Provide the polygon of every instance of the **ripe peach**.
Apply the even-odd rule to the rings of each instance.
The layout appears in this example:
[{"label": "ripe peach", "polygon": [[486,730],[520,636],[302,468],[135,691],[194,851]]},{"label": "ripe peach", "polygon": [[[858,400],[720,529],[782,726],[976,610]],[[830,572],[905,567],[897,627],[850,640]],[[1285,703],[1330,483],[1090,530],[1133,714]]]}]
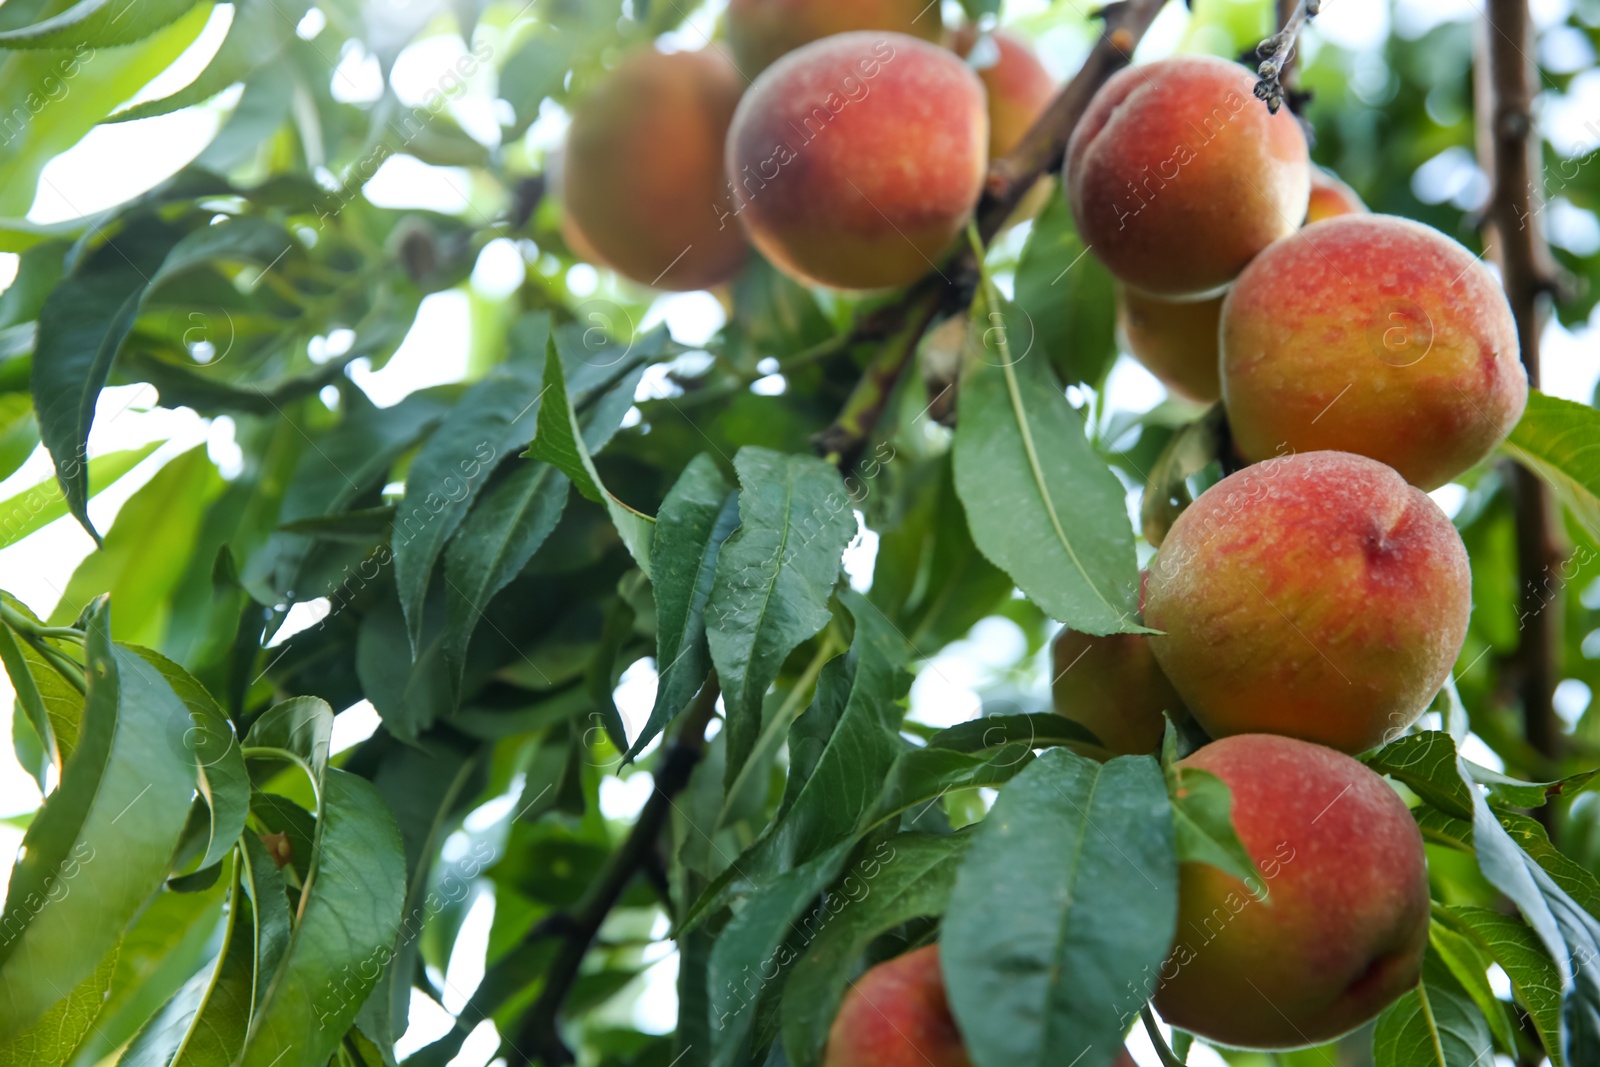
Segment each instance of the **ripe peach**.
[{"label": "ripe peach", "polygon": [[917,37],[931,42],[938,41],[944,29],[939,7],[924,0],[729,0],[725,25],[736,65],[747,80],[753,79],[778,58],[808,43],[837,34],[856,31],[888,31]]},{"label": "ripe peach", "polygon": [[1273,116],[1253,94],[1256,75],[1239,64],[1205,56],[1180,56],[1118,72],[1096,94],[1070,139],[1066,160],[1066,185],[1079,232],[1109,270],[1126,284],[1168,298],[1213,295],[1234,278],[1258,252],[1295,230],[1305,214],[1309,196],[1309,161],[1304,137],[1295,119],[1286,109]]},{"label": "ripe peach", "polygon": [[1383,779],[1355,760],[1327,748],[1284,737],[1245,734],[1209,744],[1178,764],[1215,773],[1230,787],[1236,831],[1261,873],[1261,882],[1250,886],[1214,867],[1194,862],[1181,865],[1177,941],[1161,971],[1154,1004],[1169,1023],[1226,1046],[1263,1049],[1296,1048],[1330,1041],[1372,1018],[1417,983],[1428,937],[1429,892],[1423,839],[1406,806]]},{"label": "ripe peach", "polygon": [[1413,484],[1431,491],[1488,456],[1514,428],[1526,405],[1527,389],[1512,312],[1493,274],[1464,247],[1430,227],[1388,215],[1344,215],[1314,224],[1267,250],[1244,271],[1224,303],[1221,338],[1223,394],[1237,447],[1246,460],[1260,460],[1285,447],[1298,451],[1333,449],[1361,453],[1393,466]]},{"label": "ripe peach", "polygon": [[1056,713],[1089,728],[1114,755],[1152,754],[1160,747],[1165,728],[1164,712],[1180,721],[1186,714],[1182,701],[1154,659],[1148,636],[1140,634],[1088,635],[1064,628],[1052,644],[1052,689]]},{"label": "ripe peach", "polygon": [[728,164],[736,215],[754,244],[776,267],[804,281],[846,289],[873,289],[907,283],[926,273],[964,226],[983,186],[988,130],[983,87],[977,76],[949,51],[902,34],[859,31],[811,43],[782,58],[758,78],[739,103],[728,138]]},{"label": "ripe peach", "polygon": [[1314,452],[1273,459],[1237,472],[1208,489],[1176,519],[1151,567],[1144,622],[1165,633],[1150,639],[1155,657],[1202,727],[1213,737],[1262,732],[1292,736],[1353,753],[1371,748],[1416,721],[1447,678],[1466,636],[1472,579],[1464,545],[1449,519],[1428,496],[1376,461],[1347,453]]},{"label": "ripe peach", "polygon": [[991,160],[1005,155],[1011,151],[1050,103],[1058,89],[1055,82],[1026,41],[1003,30],[994,30],[974,60],[973,51],[979,39],[977,27],[968,23],[952,34],[949,42],[951,49],[974,65],[987,93],[989,124],[989,155]]},{"label": "ripe peach", "polygon": [[737,73],[713,52],[664,54],[648,48],[629,53],[606,79],[577,104],[567,136],[560,179],[564,232],[573,250],[643,284],[678,290],[706,288],[731,278],[748,251],[739,229],[725,221],[730,204],[724,178],[724,139],[742,89]]},{"label": "ripe peach", "polygon": [[1340,215],[1349,214],[1365,214],[1368,210],[1354,189],[1329,171],[1313,166],[1311,170],[1311,186],[1310,199],[1305,224],[1309,224]]},{"label": "ripe peach", "polygon": [[879,964],[857,980],[847,994],[831,1028],[822,1067],[970,1067],[971,1062],[949,1006],[940,967],[938,945],[931,945]]},{"label": "ripe peach", "polygon": [[1219,371],[1219,334],[1222,296],[1190,301],[1167,301],[1130,288],[1122,288],[1117,298],[1117,320],[1124,347],[1173,393],[1197,403],[1210,404],[1221,398]]}]

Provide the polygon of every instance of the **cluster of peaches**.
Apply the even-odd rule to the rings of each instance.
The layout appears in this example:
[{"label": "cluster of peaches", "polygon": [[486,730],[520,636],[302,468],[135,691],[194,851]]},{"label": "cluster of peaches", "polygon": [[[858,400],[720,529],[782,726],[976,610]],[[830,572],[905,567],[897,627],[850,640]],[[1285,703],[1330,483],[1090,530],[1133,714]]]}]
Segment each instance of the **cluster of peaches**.
[{"label": "cluster of peaches", "polygon": [[[1448,678],[1467,632],[1472,575],[1454,525],[1428,495],[1490,455],[1518,420],[1528,397],[1512,314],[1491,271],[1454,239],[1413,221],[1368,213],[1352,190],[1312,166],[1299,121],[1254,99],[1255,75],[1220,58],[1182,57],[1130,68],[1109,80],[1092,101],[1069,143],[1063,179],[1080,236],[1118,281],[1122,344],[1176,394],[1225,407],[1239,469],[1203,493],[1170,527],[1145,577],[1142,614],[1152,633],[1098,637],[1064,630],[1054,646],[1056,710],[1090,728],[1113,754],[1153,753],[1168,717],[1191,720],[1212,740],[1182,763],[1218,775],[1231,789],[1235,828],[1263,875],[1251,886],[1209,865],[1182,865],[1177,943],[1151,988],[1156,1006],[1170,1023],[1225,1046],[1283,1050],[1329,1041],[1370,1020],[1417,982],[1428,935],[1429,894],[1422,839],[1402,799],[1353,756],[1398,737],[1421,717]],[[728,281],[754,246],[773,266],[806,283],[863,291],[908,283],[930,270],[962,231],[981,193],[989,161],[1013,147],[1054,95],[1051,80],[1027,46],[1001,33],[943,35],[937,7],[918,0],[730,0],[726,43],[698,53],[632,52],[576,107],[560,174],[566,238],[577,253],[646,285],[687,290]],[[829,1036],[826,1067],[966,1067],[970,1062],[946,999],[936,944],[874,968],[852,986]]]}]

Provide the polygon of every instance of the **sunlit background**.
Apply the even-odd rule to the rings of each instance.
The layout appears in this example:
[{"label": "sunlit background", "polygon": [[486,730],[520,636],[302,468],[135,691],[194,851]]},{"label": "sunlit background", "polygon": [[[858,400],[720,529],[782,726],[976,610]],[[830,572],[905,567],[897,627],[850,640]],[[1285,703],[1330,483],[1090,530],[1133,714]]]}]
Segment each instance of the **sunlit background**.
[{"label": "sunlit background", "polygon": [[[28,219],[49,224],[98,212],[146,191],[197,158],[240,97],[237,86],[205,104],[158,118],[98,127],[44,168]],[[532,242],[500,239],[485,247],[467,284],[427,297],[403,345],[380,371],[356,360],[349,374],[377,405],[390,406],[415,389],[460,379],[467,371],[475,324],[489,321],[530,270],[553,269]],[[423,33],[401,53],[389,81],[408,108],[438,90],[462,129],[489,148],[522,154],[536,166],[560,143],[567,116],[550,102],[519,144],[500,144],[503,113],[491,64],[464,81],[454,70],[469,47],[439,5],[398,2],[380,6],[407,37],[420,25]],[[124,502],[167,461],[203,442],[225,478],[238,473],[240,459],[231,420],[155,408],[150,386],[121,386],[104,390],[88,444],[91,458],[159,442],[159,448],[90,500],[90,516],[105,531]],[[1390,34],[1413,40],[1444,23],[1482,21],[1478,0],[1326,0],[1303,45],[1308,60],[1330,46],[1350,52],[1350,89],[1374,106],[1396,89],[1379,49]],[[922,666],[911,694],[911,718],[943,727],[975,716],[981,689],[1001,683],[1042,687],[1048,679],[1045,662],[1017,667],[1028,646],[1018,626],[992,617]],[[1600,72],[1586,35],[1565,25],[1571,0],[1532,0],[1542,65],[1553,72],[1580,72],[1565,94],[1546,91],[1537,108],[1542,133],[1568,157],[1600,149]],[[55,607],[72,573],[94,544],[74,520],[64,516],[0,551],[0,583],[44,618]],[[434,210],[483,220],[494,214],[493,191],[475,187],[466,169],[431,166],[403,153],[386,160],[364,188],[369,200],[385,208]],[[1572,332],[1552,320],[1544,340],[1544,392],[1589,404],[1600,376],[1599,317],[1588,324]],[[298,35],[338,63],[330,89],[334,98],[359,105],[377,102],[383,87],[379,64],[359,42],[337,40],[315,7],[298,26]],[[1474,210],[1488,191],[1487,179],[1468,150],[1448,148],[1415,169],[1410,186],[1418,201]],[[493,911],[492,895],[480,889],[441,985],[449,1012],[459,1010],[480,979]],[[1007,0],[1003,21],[1034,33],[1043,61],[1059,79],[1070,76],[1088,48],[1084,34],[1052,28],[1048,0]],[[656,965],[614,1004],[640,1029],[665,1033],[676,1021],[675,960],[666,941]],[[658,296],[641,328],[665,321],[678,342],[705,343],[724,323],[722,306],[707,292]],[[181,58],[127,103],[159,98],[187,84],[212,58],[232,21],[233,6],[220,3]],[[38,788],[4,743],[0,748],[0,817],[0,855],[13,852],[23,833],[14,820],[40,804]],[[1124,355],[1111,374],[1098,412],[1145,411],[1164,397],[1157,381]],[[1550,241],[1583,256],[1600,249],[1600,220],[1556,197],[1545,212]],[[1207,45],[1184,3],[1169,3],[1141,47],[1140,59]],[[599,799],[608,818],[630,820],[651,793],[648,773],[605,778]],[[445,851],[445,861],[464,852],[471,837],[499,843],[516,791],[477,810]],[[646,659],[625,673],[615,697],[631,728],[641,725],[654,700],[655,673]],[[444,1033],[451,1021],[438,1004],[415,992],[411,1029],[396,1047],[401,1056]],[[663,48],[704,48],[723,6],[715,1],[694,11],[683,28],[662,38]],[[335,753],[367,737],[379,720],[365,703],[338,715],[334,733]],[[42,447],[0,487],[1,502],[52,478],[52,466]],[[846,553],[847,574],[859,589],[870,583],[876,539],[864,533]],[[617,281],[581,264],[568,270],[565,284],[578,297],[608,291]],[[477,1067],[488,1062],[497,1043],[487,1022],[453,1063]],[[317,622],[329,605],[325,600],[296,605],[275,643]],[[1557,693],[1558,709],[1571,724],[1592,696],[1582,683],[1568,680]],[[1463,505],[1467,491],[1452,484],[1432,494],[1451,515]],[[490,46],[515,32],[515,19],[478,26]],[[13,694],[0,675],[0,730],[9,738]],[[18,256],[0,253],[0,290],[15,278]],[[1142,1067],[1158,1062],[1140,1032],[1132,1049]],[[1498,768],[1499,758],[1479,742],[1467,755]],[[325,359],[341,354],[351,337],[327,337]],[[1209,1067],[1223,1061],[1199,1047],[1190,1062]],[[775,374],[755,384],[758,390],[782,390]],[[1009,234],[1007,244],[1019,249],[1027,224]],[[647,375],[640,391],[660,389],[660,379]],[[961,16],[948,0],[951,25]]]}]

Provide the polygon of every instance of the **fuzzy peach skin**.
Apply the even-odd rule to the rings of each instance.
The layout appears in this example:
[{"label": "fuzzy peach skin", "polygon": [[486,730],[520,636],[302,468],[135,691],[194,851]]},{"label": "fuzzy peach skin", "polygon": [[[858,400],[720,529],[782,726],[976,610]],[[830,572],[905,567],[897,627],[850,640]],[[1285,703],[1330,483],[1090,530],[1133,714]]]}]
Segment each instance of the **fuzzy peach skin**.
[{"label": "fuzzy peach skin", "polygon": [[1365,214],[1368,209],[1354,189],[1336,176],[1322,168],[1313,166],[1311,170],[1311,192],[1305,223],[1309,224],[1345,214]]},{"label": "fuzzy peach skin", "polygon": [[1119,290],[1117,302],[1117,326],[1124,347],[1171,392],[1196,403],[1210,404],[1221,398],[1218,333],[1219,335],[1222,296],[1190,301],[1168,301],[1125,287]]},{"label": "fuzzy peach skin", "polygon": [[725,24],[735,63],[747,80],[753,79],[778,58],[810,42],[841,33],[868,30],[893,31],[932,41],[939,40],[944,29],[939,7],[924,0],[729,0]]},{"label": "fuzzy peach skin", "polygon": [[1213,737],[1262,732],[1293,736],[1355,754],[1373,747],[1415,722],[1441,687],[1459,654],[1469,622],[1471,578],[1466,550],[1452,523],[1431,499],[1377,461],[1346,453],[1314,452],[1273,459],[1237,472],[1205,491],[1174,523],[1150,569],[1144,623],[1164,633],[1150,639],[1155,657],[1201,726]]},{"label": "fuzzy peach skin", "polygon": [[1431,227],[1390,215],[1344,215],[1311,225],[1263,253],[1243,273],[1224,303],[1221,334],[1223,395],[1238,452],[1252,462],[1285,450],[1335,449],[1359,453],[1387,463],[1420,489],[1436,489],[1486,457],[1505,439],[1524,411],[1528,391],[1513,317],[1502,290],[1488,269],[1467,249]]},{"label": "fuzzy peach skin", "polygon": [[1287,108],[1274,115],[1252,94],[1257,75],[1241,65],[1213,57],[1180,56],[1118,72],[1097,92],[1070,139],[1066,159],[1066,188],[1080,235],[1111,272],[1128,285],[1165,298],[1213,295],[1234,278],[1258,252],[1299,227],[1309,200],[1310,166],[1304,135]]},{"label": "fuzzy peach skin", "polygon": [[974,66],[986,90],[990,124],[989,153],[991,160],[1006,155],[1015,147],[1055,96],[1058,86],[1026,40],[1003,30],[991,31],[988,42],[976,58],[972,55],[979,38],[977,26],[969,23],[950,34],[949,47]]},{"label": "fuzzy peach skin", "polygon": [[577,104],[563,153],[560,189],[564,209],[563,230],[572,249],[641,284],[675,290],[702,289],[728,280],[742,264],[748,251],[740,230],[726,221],[729,205],[723,153],[727,131],[741,93],[741,81],[730,65],[715,52],[663,54],[648,48],[630,52],[607,78]]},{"label": "fuzzy peach skin", "polygon": [[1183,702],[1154,659],[1148,636],[1140,634],[1089,635],[1064,628],[1052,644],[1052,692],[1057,713],[1088,728],[1115,755],[1149,754],[1159,749],[1165,729],[1165,713],[1180,722],[1187,714]]},{"label": "fuzzy peach skin", "polygon": [[1242,735],[1208,744],[1178,765],[1217,774],[1231,790],[1236,831],[1260,871],[1260,880],[1249,886],[1215,867],[1191,862],[1180,866],[1178,938],[1161,970],[1154,1004],[1169,1023],[1226,1046],[1261,1049],[1301,1048],[1331,1040],[1367,1022],[1418,982],[1428,935],[1430,904],[1423,839],[1407,808],[1383,779],[1354,759],[1318,745],[1278,736]]},{"label": "fuzzy peach skin", "polygon": [[930,945],[877,965],[856,981],[846,995],[830,1031],[823,1062],[824,1067],[970,1067],[971,1062],[949,1006],[941,972],[938,945]]},{"label": "fuzzy peach skin", "polygon": [[949,51],[903,34],[860,32],[825,38],[784,56],[756,80],[740,102],[728,136],[728,165],[737,218],[756,247],[778,268],[803,281],[842,289],[867,290],[905,284],[928,272],[964,226],[980,194],[985,173],[988,129],[984,90],[977,76]]}]

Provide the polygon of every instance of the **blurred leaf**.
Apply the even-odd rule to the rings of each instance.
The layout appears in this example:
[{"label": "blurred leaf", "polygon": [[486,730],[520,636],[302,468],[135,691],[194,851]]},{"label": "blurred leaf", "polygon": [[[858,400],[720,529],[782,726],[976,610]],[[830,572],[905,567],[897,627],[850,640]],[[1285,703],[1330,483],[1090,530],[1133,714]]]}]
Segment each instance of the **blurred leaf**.
[{"label": "blurred leaf", "polygon": [[735,781],[760,732],[763,696],[791,652],[830,622],[827,602],[842,565],[842,553],[856,528],[844,484],[835,470],[821,460],[748,446],[733,458],[740,485],[740,526],[723,545],[705,615],[709,649],[721,683],[728,724],[727,782]]},{"label": "blurred leaf", "polygon": [[1002,302],[999,307],[975,306],[974,334],[983,326],[983,348],[970,354],[960,388],[958,424],[954,447],[955,479],[977,546],[1047,613],[1075,629],[1094,634],[1142,631],[1137,619],[1138,576],[1123,488],[1084,437],[1082,419],[1068,402],[1044,359],[1027,357],[1034,342],[1017,306]]},{"label": "blurred leaf", "polygon": [[[0,537],[0,548],[13,544],[68,513],[68,506],[57,479],[53,477],[0,503]],[[90,497],[112,485],[165,443],[156,441],[135,449],[115,452],[93,458],[88,461]]]},{"label": "blurred leaf", "polygon": [[[87,647],[89,687],[82,734],[57,788],[46,801],[25,834],[23,858],[14,866],[0,929],[7,931],[0,953],[0,1040],[9,1040],[38,1021],[55,1002],[89,976],[121,938],[123,930],[165,878],[170,857],[184,827],[194,787],[193,759],[184,742],[191,721],[186,708],[158,673],[131,653],[111,646],[110,621],[102,603],[89,615]],[[137,804],[137,817],[123,819]]]},{"label": "blurred leaf", "polygon": [[1592,446],[1600,436],[1600,412],[1588,406],[1548,396],[1536,390],[1530,390],[1527,408],[1502,449],[1550,484],[1556,495],[1592,537],[1600,538],[1600,455]]},{"label": "blurred leaf", "polygon": [[[314,697],[297,697],[277,703],[252,724],[243,742],[244,748],[263,748],[278,749],[293,753],[307,763],[319,783],[326,776],[334,718],[331,708],[325,701]],[[252,759],[270,759],[274,757],[251,755]]]},{"label": "blurred leaf", "polygon": [[1151,469],[1147,485],[1141,497],[1141,532],[1150,546],[1158,548],[1175,519],[1192,501],[1187,484],[1188,479],[1216,461],[1224,446],[1225,411],[1219,402],[1202,418],[1183,426],[1170,440]]},{"label": "blurred leaf", "polygon": [[1063,749],[1051,749],[1005,786],[977,832],[957,877],[941,935],[941,962],[952,1008],[976,1067],[1010,1067],[1078,1061],[1085,1067],[1105,1067],[1116,1058],[1133,1015],[1143,1006],[1143,998],[1130,999],[1127,991],[1145,970],[1159,965],[1170,949],[1177,915],[1177,873],[1171,811],[1159,765],[1150,757],[1119,757],[1103,765]]},{"label": "blurred leaf", "polygon": [[815,933],[807,923],[807,932],[813,938],[786,984],[783,1003],[783,1044],[792,1067],[816,1067],[846,986],[863,952],[875,937],[920,916],[935,916],[944,912],[970,837],[967,832],[946,836],[900,834],[879,845],[857,876],[854,871],[841,883],[838,903],[830,901],[825,913],[819,914]]},{"label": "blurred leaf", "polygon": [[[24,392],[0,394],[0,479],[8,478],[27,460],[39,443],[38,430],[30,397]],[[9,510],[5,504],[0,504],[0,515]]]},{"label": "blurred leaf", "polygon": [[71,1061],[79,1043],[90,1033],[110,991],[117,960],[117,950],[114,946],[93,972],[53,1007],[35,1024],[0,1047],[0,1067],[63,1067]]},{"label": "blurred leaf", "polygon": [[196,5],[197,0],[79,0],[64,11],[28,26],[0,32],[0,47],[19,49],[67,49],[85,46],[104,48],[135,42],[174,22]]},{"label": "blurred leaf", "polygon": [[258,69],[278,59],[284,48],[294,37],[297,25],[311,7],[312,0],[234,0],[232,21],[223,42],[204,70],[186,87],[159,99],[150,100],[118,112],[107,121],[122,122],[162,115],[204,102],[235,83],[246,80]]},{"label": "blurred leaf", "polygon": [[1424,961],[1422,982],[1385,1010],[1378,1020],[1373,1047],[1375,1067],[1445,1067],[1490,1062],[1494,1050],[1488,1025],[1475,1004],[1431,946]]}]

